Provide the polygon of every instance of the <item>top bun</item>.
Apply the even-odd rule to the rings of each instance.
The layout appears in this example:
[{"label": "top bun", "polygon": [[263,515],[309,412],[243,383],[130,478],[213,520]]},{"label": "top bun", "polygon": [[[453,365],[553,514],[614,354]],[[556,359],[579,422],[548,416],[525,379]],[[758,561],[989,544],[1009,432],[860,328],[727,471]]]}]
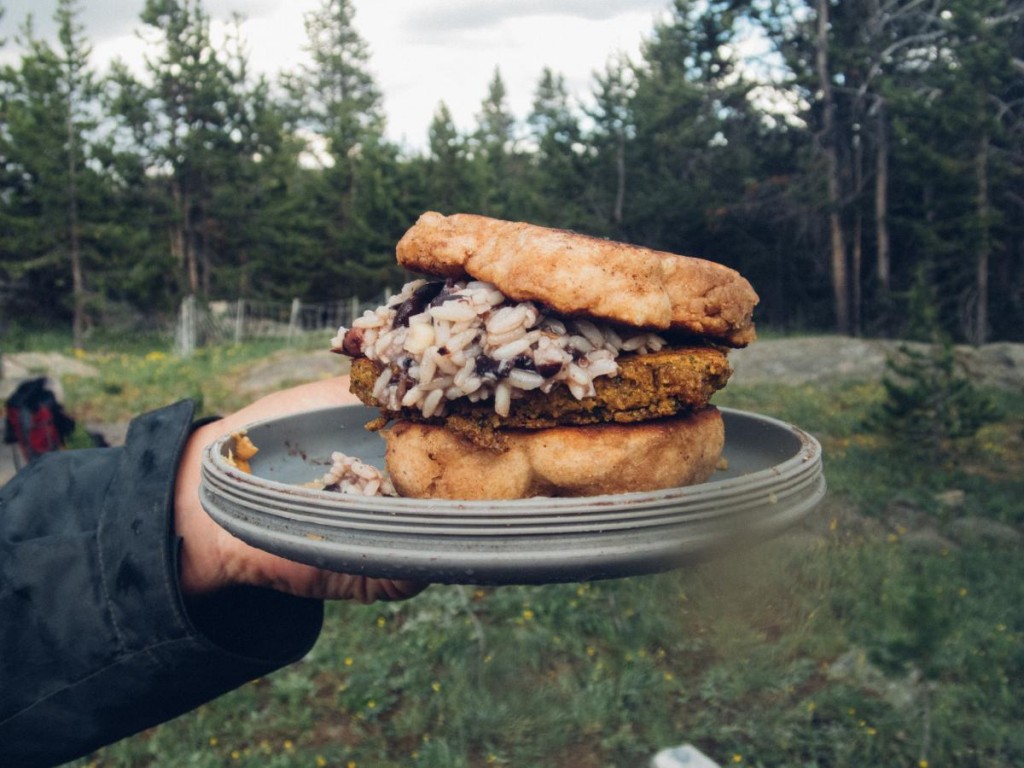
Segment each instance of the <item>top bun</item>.
[{"label": "top bun", "polygon": [[734,270],[720,264],[550,228],[468,214],[445,215],[427,211],[397,244],[398,263],[409,270],[447,278],[470,277],[495,284],[506,296],[518,301],[537,301],[563,315],[582,315],[637,327],[683,331],[736,347],[745,346],[756,338],[752,314],[758,298],[748,281]]}]

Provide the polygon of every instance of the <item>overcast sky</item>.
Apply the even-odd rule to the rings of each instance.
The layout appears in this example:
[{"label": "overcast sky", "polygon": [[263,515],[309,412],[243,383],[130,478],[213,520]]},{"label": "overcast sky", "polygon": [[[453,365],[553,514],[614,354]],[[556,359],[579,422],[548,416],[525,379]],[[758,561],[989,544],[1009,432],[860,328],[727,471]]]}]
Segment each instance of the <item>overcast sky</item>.
[{"label": "overcast sky", "polygon": [[[528,114],[536,84],[544,65],[565,75],[571,94],[586,98],[592,87],[592,72],[603,68],[610,55],[619,51],[634,55],[670,2],[666,0],[355,0],[356,27],[371,49],[371,69],[384,96],[390,137],[415,149],[425,147],[428,126],[439,101],[445,101],[461,129],[470,129],[496,67],[500,67],[513,112],[521,119]],[[302,61],[305,36],[302,17],[321,0],[205,0],[204,7],[212,19],[226,22],[236,11],[246,19],[243,28],[254,70],[273,75]],[[81,0],[82,20],[93,45],[93,64],[101,73],[116,56],[140,68],[144,46],[136,35],[144,0]],[[28,13],[33,13],[37,35],[52,36],[55,0],[0,0],[7,12],[0,24],[0,36],[9,40],[0,58],[9,61],[18,49],[13,39]]]}]

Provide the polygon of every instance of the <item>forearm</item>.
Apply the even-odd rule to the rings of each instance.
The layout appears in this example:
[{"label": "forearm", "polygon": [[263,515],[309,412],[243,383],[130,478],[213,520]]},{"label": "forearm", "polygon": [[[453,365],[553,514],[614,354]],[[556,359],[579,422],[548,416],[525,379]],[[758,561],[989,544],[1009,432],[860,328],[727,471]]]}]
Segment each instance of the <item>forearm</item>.
[{"label": "forearm", "polygon": [[321,603],[250,588],[221,589],[187,605],[179,586],[178,543],[174,528],[176,472],[191,434],[192,406],[183,402],[133,421],[124,447],[52,453],[23,470],[0,491],[0,739],[6,760],[18,765],[48,765],[61,762],[176,715],[304,655],[316,640],[322,618]]}]

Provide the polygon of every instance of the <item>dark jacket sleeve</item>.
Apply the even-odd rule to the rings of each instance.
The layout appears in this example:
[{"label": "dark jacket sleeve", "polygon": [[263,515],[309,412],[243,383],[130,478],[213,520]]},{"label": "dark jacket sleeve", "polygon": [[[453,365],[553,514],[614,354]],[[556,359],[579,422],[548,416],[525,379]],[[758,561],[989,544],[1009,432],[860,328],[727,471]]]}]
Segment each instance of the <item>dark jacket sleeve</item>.
[{"label": "dark jacket sleeve", "polygon": [[246,682],[301,658],[314,643],[322,624],[323,604],[262,589],[235,590],[185,604],[178,585],[178,541],[173,530],[173,491],[178,459],[192,426],[193,404],[182,402],[137,418],[130,426],[125,446],[52,453],[27,466],[0,490],[0,763],[27,767],[59,764],[184,712]]}]

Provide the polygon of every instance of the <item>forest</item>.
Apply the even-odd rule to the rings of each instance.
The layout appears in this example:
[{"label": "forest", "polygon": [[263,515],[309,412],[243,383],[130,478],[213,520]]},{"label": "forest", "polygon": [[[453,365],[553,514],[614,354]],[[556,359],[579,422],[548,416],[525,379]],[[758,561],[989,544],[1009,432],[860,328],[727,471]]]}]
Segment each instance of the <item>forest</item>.
[{"label": "forest", "polygon": [[[471,130],[459,130],[443,100],[438,103],[423,151],[388,140],[382,96],[351,0],[326,0],[306,18],[305,64],[271,78],[252,76],[242,34],[215,41],[202,0],[147,0],[136,25],[150,48],[142,74],[118,62],[102,73],[93,68],[79,0],[58,0],[55,15],[60,38],[46,42],[27,19],[2,19],[3,46],[18,44],[19,55],[0,69],[0,302],[4,324],[70,328],[79,347],[95,327],[148,328],[167,322],[183,298],[329,301],[373,294],[404,281],[393,257],[394,243],[423,210],[472,212],[560,227],[724,262],[746,274],[761,296],[760,327],[785,332],[825,330],[852,335],[945,339],[976,344],[1024,337],[1024,0],[668,0],[636,58],[612,50],[585,97],[569,94],[563,74],[539,64],[531,113],[512,114],[500,69],[495,69]],[[769,52],[752,61],[742,43],[756,36]]]}]

